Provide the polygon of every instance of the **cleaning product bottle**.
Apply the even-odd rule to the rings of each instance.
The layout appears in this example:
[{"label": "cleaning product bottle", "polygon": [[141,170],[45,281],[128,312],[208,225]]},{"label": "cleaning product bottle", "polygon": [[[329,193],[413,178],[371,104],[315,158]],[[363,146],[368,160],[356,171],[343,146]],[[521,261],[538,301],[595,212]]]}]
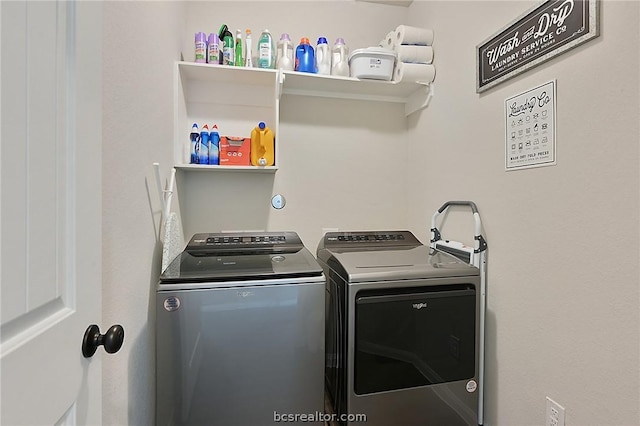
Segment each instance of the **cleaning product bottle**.
[{"label": "cleaning product bottle", "polygon": [[210,135],[209,132],[208,125],[205,124],[202,129],[200,133],[200,139],[199,160],[199,164],[209,164],[209,139]]},{"label": "cleaning product bottle", "polygon": [[262,33],[259,40],[258,45],[258,60],[257,60],[259,68],[269,68],[273,69],[275,66],[275,51],[274,46],[273,39],[268,29],[265,29]]},{"label": "cleaning product bottle", "polygon": [[278,43],[277,52],[276,64],[276,68],[280,69],[289,70],[294,70],[294,47],[288,33],[283,33]]},{"label": "cleaning product bottle", "polygon": [[207,41],[205,33],[201,32],[197,32],[195,35],[195,63],[202,63],[206,62]]},{"label": "cleaning product bottle", "polygon": [[219,34],[219,38],[223,45],[223,53],[221,56],[221,64],[226,65],[234,65],[234,46],[233,35],[228,29],[227,25],[223,24],[220,29]]},{"label": "cleaning product bottle", "polygon": [[331,71],[331,54],[329,46],[325,37],[319,37],[317,44],[315,55],[316,61],[316,73],[324,75],[330,75]]},{"label": "cleaning product bottle", "polygon": [[198,128],[198,124],[194,123],[191,130],[190,137],[190,164],[198,164],[199,162],[200,134]]},{"label": "cleaning product bottle", "polygon": [[249,68],[253,67],[252,56],[252,39],[251,34],[252,34],[250,29],[246,29],[245,48],[245,61],[244,66]]},{"label": "cleaning product bottle", "polygon": [[242,43],[242,33],[240,29],[237,29],[236,33],[235,46],[235,66],[241,67],[244,66],[243,44]]},{"label": "cleaning product bottle", "polygon": [[272,166],[275,162],[275,137],[272,131],[264,122],[260,122],[257,127],[254,128],[251,133],[251,164],[255,166]]},{"label": "cleaning product bottle", "polygon": [[296,48],[295,67],[296,71],[311,73],[315,73],[315,61],[314,50],[310,43],[308,38],[302,37],[300,43]]},{"label": "cleaning product bottle", "polygon": [[208,157],[210,165],[219,165],[219,145],[220,137],[218,131],[217,125],[213,124],[210,134],[209,147],[209,155]]},{"label": "cleaning product bottle", "polygon": [[218,35],[214,33],[210,33],[208,37],[207,58],[207,62],[211,64],[219,64],[220,57],[219,54],[219,48],[220,40]]},{"label": "cleaning product bottle", "polygon": [[332,51],[332,56],[331,75],[342,76],[349,77],[349,69],[348,58],[349,50],[345,43],[344,38],[337,38]]}]

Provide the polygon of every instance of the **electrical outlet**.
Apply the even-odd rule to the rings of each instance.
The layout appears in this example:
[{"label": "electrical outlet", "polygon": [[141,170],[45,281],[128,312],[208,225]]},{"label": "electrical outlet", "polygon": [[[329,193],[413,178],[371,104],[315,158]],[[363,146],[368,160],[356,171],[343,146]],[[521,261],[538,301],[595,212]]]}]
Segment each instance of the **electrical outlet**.
[{"label": "electrical outlet", "polygon": [[565,408],[560,405],[547,396],[546,398],[546,426],[565,426]]}]

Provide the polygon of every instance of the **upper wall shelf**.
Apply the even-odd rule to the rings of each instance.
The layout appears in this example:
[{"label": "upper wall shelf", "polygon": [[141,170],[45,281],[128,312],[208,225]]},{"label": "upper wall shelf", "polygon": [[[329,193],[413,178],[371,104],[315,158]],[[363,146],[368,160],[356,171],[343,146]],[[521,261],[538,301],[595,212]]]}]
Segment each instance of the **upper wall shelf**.
[{"label": "upper wall shelf", "polygon": [[289,71],[283,71],[282,94],[313,96],[347,99],[369,100],[374,101],[404,103],[406,116],[422,108],[426,107],[431,96],[432,85],[413,82],[401,82],[374,80],[362,80],[350,77],[330,76]]},{"label": "upper wall shelf", "polygon": [[249,86],[272,86],[276,81],[280,81],[279,94],[346,99],[366,100],[380,102],[404,103],[406,116],[427,106],[433,92],[433,84],[371,80],[360,80],[356,78],[322,75],[289,71],[267,69],[234,67],[186,62],[179,62],[180,74],[189,80]]},{"label": "upper wall shelf", "polygon": [[188,80],[205,82],[226,83],[232,83],[236,85],[263,86],[273,85],[276,81],[276,70],[268,69],[237,67],[189,62],[178,62],[180,75]]}]

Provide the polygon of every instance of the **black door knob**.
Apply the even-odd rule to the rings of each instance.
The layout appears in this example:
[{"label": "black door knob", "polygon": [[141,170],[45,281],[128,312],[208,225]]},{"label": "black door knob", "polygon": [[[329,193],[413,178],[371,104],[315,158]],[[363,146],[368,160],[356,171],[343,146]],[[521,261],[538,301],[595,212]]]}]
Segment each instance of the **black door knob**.
[{"label": "black door knob", "polygon": [[94,324],[88,327],[84,335],[82,346],[82,353],[85,358],[89,358],[93,356],[99,346],[103,345],[107,353],[115,353],[121,348],[124,340],[124,328],[120,325],[114,325],[108,329],[105,334],[101,334],[98,326]]}]

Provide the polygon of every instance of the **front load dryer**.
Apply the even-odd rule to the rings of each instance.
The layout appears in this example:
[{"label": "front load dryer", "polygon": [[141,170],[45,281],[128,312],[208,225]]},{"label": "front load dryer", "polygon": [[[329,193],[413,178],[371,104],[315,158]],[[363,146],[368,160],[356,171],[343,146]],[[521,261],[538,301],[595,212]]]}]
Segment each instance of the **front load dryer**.
[{"label": "front load dryer", "polygon": [[356,424],[366,418],[367,425],[402,425],[465,426],[478,424],[478,403],[480,279],[479,269],[464,263],[451,255],[423,245],[408,231],[331,232],[326,234],[318,246],[317,257],[327,277],[326,290],[327,305],[325,379],[327,390],[334,410],[343,424]]}]

